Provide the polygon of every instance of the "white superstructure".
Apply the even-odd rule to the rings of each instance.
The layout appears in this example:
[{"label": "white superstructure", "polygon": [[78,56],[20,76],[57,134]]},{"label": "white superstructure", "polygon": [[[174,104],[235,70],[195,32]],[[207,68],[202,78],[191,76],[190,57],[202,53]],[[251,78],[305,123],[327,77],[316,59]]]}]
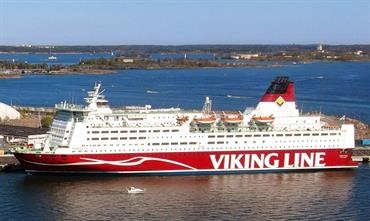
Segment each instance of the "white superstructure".
[{"label": "white superstructure", "polygon": [[[88,92],[88,97],[86,98],[87,106],[83,106],[65,103],[55,105],[58,111],[51,128],[48,140],[44,148],[59,153],[77,153],[156,152],[216,151],[224,151],[246,149],[254,150],[279,149],[299,149],[353,147],[353,125],[344,125],[339,129],[325,128],[321,121],[319,116],[300,116],[294,102],[285,102],[277,106],[274,102],[260,102],[256,109],[242,113],[241,120],[235,123],[229,123],[223,120],[222,115],[237,113],[223,112],[212,112],[216,120],[211,123],[200,123],[193,119],[202,118],[205,114],[209,115],[210,110],[206,108],[207,114],[202,111],[185,111],[178,108],[158,109],[153,109],[149,106],[141,107],[131,107],[121,110],[112,110],[102,93],[100,84],[96,84],[93,91]],[[274,116],[268,121],[258,120],[255,116]],[[210,102],[210,98],[206,98],[206,104]]]}]

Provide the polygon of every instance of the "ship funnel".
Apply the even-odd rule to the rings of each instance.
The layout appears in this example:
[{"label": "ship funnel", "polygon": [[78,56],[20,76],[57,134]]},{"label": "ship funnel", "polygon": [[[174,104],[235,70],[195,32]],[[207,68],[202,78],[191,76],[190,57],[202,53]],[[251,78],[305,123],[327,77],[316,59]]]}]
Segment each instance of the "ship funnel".
[{"label": "ship funnel", "polygon": [[260,101],[256,109],[256,114],[259,116],[271,116],[269,115],[278,116],[298,116],[300,112],[296,109],[295,98],[295,90],[293,82],[289,80],[289,77],[285,76],[278,76],[273,80],[263,96],[262,96]]},{"label": "ship funnel", "polygon": [[289,77],[285,76],[277,76],[271,83],[269,87],[264,94],[261,99],[261,102],[279,102],[278,98],[280,98],[281,102],[285,102],[283,101],[290,102],[295,101],[295,94],[294,83],[289,80]]}]

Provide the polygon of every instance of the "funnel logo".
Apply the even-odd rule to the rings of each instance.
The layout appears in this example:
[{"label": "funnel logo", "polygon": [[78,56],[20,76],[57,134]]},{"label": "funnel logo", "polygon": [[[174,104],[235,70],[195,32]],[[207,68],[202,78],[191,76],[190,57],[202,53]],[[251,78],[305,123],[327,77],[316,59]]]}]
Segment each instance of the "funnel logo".
[{"label": "funnel logo", "polygon": [[278,106],[282,106],[285,102],[285,101],[280,95],[275,101],[275,102]]}]

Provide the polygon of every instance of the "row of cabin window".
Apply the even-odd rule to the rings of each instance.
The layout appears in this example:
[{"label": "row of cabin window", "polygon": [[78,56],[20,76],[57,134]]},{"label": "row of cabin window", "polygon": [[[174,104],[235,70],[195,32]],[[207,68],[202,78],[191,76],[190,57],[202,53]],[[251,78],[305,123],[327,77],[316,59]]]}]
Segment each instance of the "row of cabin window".
[{"label": "row of cabin window", "polygon": [[[166,142],[162,142],[164,143],[149,143],[147,144],[148,146],[153,145],[153,146],[164,145],[189,145],[187,144],[191,145],[195,145],[198,143],[196,142],[170,142],[172,143]],[[85,145],[81,145],[84,147]],[[113,146],[113,144],[110,145]],[[86,146],[90,146],[88,145],[86,145]],[[98,146],[100,146],[99,144]]]},{"label": "row of cabin window", "polygon": [[[124,133],[138,133],[136,132],[142,133],[151,132],[151,130],[138,130],[140,131],[136,130],[122,131],[115,130],[113,131],[91,131],[92,134],[100,134],[98,133],[106,134],[110,132],[111,133],[119,133],[117,132]],[[165,132],[170,132],[170,130],[166,129],[168,130],[153,130],[154,133]],[[179,132],[179,130],[177,129],[172,129],[171,132]],[[90,131],[87,132],[90,133]]]},{"label": "row of cabin window", "polygon": [[[147,138],[145,137],[128,137],[130,138],[124,137],[111,137],[110,140],[128,140],[126,139],[133,140],[139,139],[142,140]],[[109,140],[109,138],[107,137],[103,137],[101,138],[91,138],[92,141],[93,139],[93,141],[100,140]],[[86,139],[89,140],[91,139],[89,138]]]},{"label": "row of cabin window", "polygon": [[[131,140],[142,139],[146,139],[146,137],[110,137],[110,140],[127,140],[127,139]],[[169,139],[173,138],[173,136],[152,136],[153,139]],[[179,136],[180,140],[182,138],[202,138],[202,136],[198,136],[194,135],[195,136],[188,135],[190,136]],[[109,137],[103,137],[102,139],[101,137],[100,140],[109,140]],[[94,140],[99,140],[100,139],[98,138],[95,137],[91,139]],[[87,140],[90,140],[90,138],[87,138]]]},{"label": "row of cabin window", "polygon": [[53,137],[60,138],[58,139],[63,139],[64,136],[62,135],[53,134]]},{"label": "row of cabin window", "polygon": [[[317,145],[319,146],[313,145],[307,145],[305,146],[299,145],[297,146],[268,146],[262,146],[252,147],[254,146],[248,147],[249,146],[245,147],[246,146],[240,147],[242,146],[236,147],[231,147],[227,148],[223,147],[221,148],[226,150],[230,149],[231,150],[234,149],[248,149],[252,148],[253,149],[264,148],[268,147],[269,148],[287,148],[291,147],[295,148],[310,147],[335,147],[335,145]],[[208,144],[215,144],[215,142],[208,142]],[[223,144],[223,142],[217,142],[217,144]],[[253,143],[255,144],[256,142],[254,141]],[[237,145],[237,142],[236,143]]]},{"label": "row of cabin window", "polygon": [[[238,146],[240,147],[231,147],[227,148],[223,147],[207,147],[203,149],[206,150],[233,150],[240,149],[238,150],[252,149],[261,149],[272,148],[270,149],[277,148],[302,148],[302,146],[295,147],[293,146],[276,146],[264,147],[260,146],[254,147],[242,147]],[[116,152],[129,151],[129,152],[133,151],[137,152],[138,151],[148,151],[148,149],[124,149],[126,150],[116,149],[108,149],[103,150],[101,148],[100,150],[90,151],[89,152]],[[183,151],[187,150],[187,151],[191,150],[196,151],[200,148],[196,148],[192,147],[193,148],[178,148],[180,149],[174,148],[168,149],[164,149],[164,151],[173,150],[171,151],[183,150]],[[82,145],[82,147],[100,147],[103,145]],[[313,145],[309,146],[313,148],[316,147],[320,148],[323,147],[331,147],[330,145],[326,146],[325,145],[321,146],[322,145],[316,146],[311,146]],[[71,151],[74,152],[83,152],[82,150],[77,150],[79,151]],[[156,151],[156,149],[151,149],[151,151]],[[88,152],[87,150],[84,150],[84,152]],[[333,144],[332,147],[336,147]],[[161,144],[164,145],[168,145],[166,144]]]},{"label": "row of cabin window", "polygon": [[[276,134],[277,137],[281,137],[285,135],[286,136],[320,136],[318,135],[325,136],[331,135],[336,135],[338,134],[336,133],[329,133],[331,134],[325,133],[320,133],[322,134],[316,133],[305,133],[303,134]],[[224,138],[225,136],[225,135],[210,135],[209,134],[208,138],[216,138],[214,137],[220,138]],[[247,134],[243,137],[261,137],[261,134],[257,134],[251,135],[252,134]],[[262,134],[262,137],[270,137],[270,134]],[[229,137],[234,137],[234,135],[226,135],[229,139]],[[244,136],[242,135],[235,135],[235,137],[242,137]],[[274,136],[274,134],[271,134],[271,136]],[[338,135],[341,135],[340,132]]]},{"label": "row of cabin window", "polygon": [[[310,143],[317,142],[335,142],[335,140],[331,141],[333,140],[318,140],[320,141],[316,140],[306,140],[306,142],[310,142]],[[209,141],[208,144],[224,144],[224,143],[228,144],[230,142],[226,141],[227,142],[221,141]],[[275,143],[289,143],[294,142],[292,143],[296,142],[295,140],[291,141],[289,140],[285,140],[281,141],[283,140],[277,141],[276,139]],[[296,141],[299,142],[305,142],[304,140],[299,140],[301,141]],[[265,143],[266,141],[264,140],[261,142]],[[237,142],[239,141],[235,141],[235,144],[239,143]],[[338,138],[337,142],[341,141]],[[249,143],[246,141],[244,141],[244,143]],[[256,143],[256,141],[253,141],[253,143]]]},{"label": "row of cabin window", "polygon": [[[169,142],[165,142],[163,143],[152,143],[153,146],[164,145],[180,145],[178,144],[183,145],[189,145],[187,144],[191,145],[195,145],[198,143],[196,142],[188,142],[190,143],[186,142],[175,142],[167,143]],[[148,145],[150,145],[149,142]]]}]

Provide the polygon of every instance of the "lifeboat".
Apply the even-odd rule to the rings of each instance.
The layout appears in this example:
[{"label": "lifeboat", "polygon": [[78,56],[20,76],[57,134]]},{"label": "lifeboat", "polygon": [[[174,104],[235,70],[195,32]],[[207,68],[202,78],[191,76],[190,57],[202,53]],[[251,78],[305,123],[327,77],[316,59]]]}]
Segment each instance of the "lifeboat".
[{"label": "lifeboat", "polygon": [[274,121],[275,117],[274,118],[271,114],[270,116],[254,116],[252,119],[256,122],[265,124],[270,123],[272,123]]},{"label": "lifeboat", "polygon": [[176,120],[180,123],[184,123],[188,121],[189,119],[189,117],[184,115],[180,115],[182,116],[177,116]]},{"label": "lifeboat", "polygon": [[203,124],[212,124],[216,121],[216,117],[213,115],[203,115],[199,117],[195,117],[194,120],[196,123]]},{"label": "lifeboat", "polygon": [[227,123],[240,123],[243,119],[243,115],[239,112],[235,113],[231,113],[229,114],[223,113],[223,114],[221,118],[221,120]]},{"label": "lifeboat", "polygon": [[201,124],[212,124],[216,121],[216,117],[214,112],[212,112],[212,101],[208,98],[210,97],[206,97],[203,107],[202,111],[202,115],[199,117],[194,117],[194,122]]}]

